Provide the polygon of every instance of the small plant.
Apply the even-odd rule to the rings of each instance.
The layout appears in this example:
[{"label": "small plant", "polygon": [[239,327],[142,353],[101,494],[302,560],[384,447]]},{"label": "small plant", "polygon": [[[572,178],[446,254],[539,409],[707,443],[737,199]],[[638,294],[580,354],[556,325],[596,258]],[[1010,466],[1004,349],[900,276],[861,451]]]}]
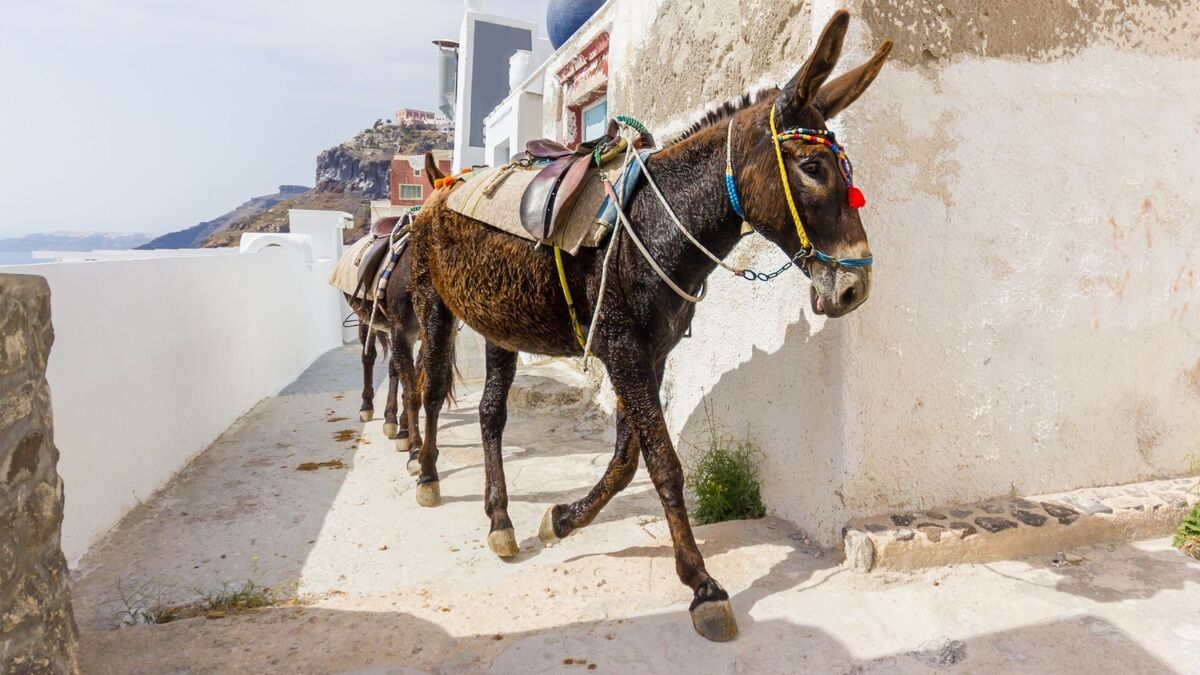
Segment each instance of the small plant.
[{"label": "small plant", "polygon": [[117,617],[123,625],[138,625],[168,623],[178,618],[178,608],[167,605],[162,600],[162,593],[151,588],[151,582],[147,580],[128,588],[121,581],[117,582],[116,589],[123,608],[117,613]]},{"label": "small plant", "polygon": [[194,590],[200,599],[190,603],[170,605],[162,602],[162,592],[151,589],[151,581],[146,581],[128,589],[119,581],[117,585],[118,597],[124,608],[116,613],[123,625],[161,624],[201,616],[213,619],[266,607],[278,606],[291,603],[296,598],[286,596],[269,587],[261,586],[250,580],[239,586],[224,584],[220,590],[208,592]]},{"label": "small plant", "polygon": [[709,402],[705,399],[706,428],[695,443],[688,443],[698,454],[685,475],[686,486],[697,498],[697,507],[692,516],[699,522],[705,524],[730,520],[761,518],[766,514],[761,498],[759,465],[763,455],[749,438],[738,439],[717,422]]},{"label": "small plant", "polygon": [[[1183,553],[1200,560],[1200,504],[1197,504],[1182,521],[1176,531],[1173,541],[1173,546],[1180,549]],[[1188,455],[1189,473],[1193,475],[1200,475],[1200,451]],[[1192,487],[1193,491],[1200,492],[1200,483]]]},{"label": "small plant", "polygon": [[1200,560],[1200,504],[1197,504],[1184,519],[1180,524],[1177,530],[1173,541],[1173,545],[1189,556]]},{"label": "small plant", "polygon": [[202,595],[202,600],[194,605],[199,613],[209,618],[216,618],[229,614],[234,614],[279,604],[281,600],[280,596],[271,588],[258,585],[251,581],[247,581],[239,588],[232,588],[225,584],[221,590]]}]

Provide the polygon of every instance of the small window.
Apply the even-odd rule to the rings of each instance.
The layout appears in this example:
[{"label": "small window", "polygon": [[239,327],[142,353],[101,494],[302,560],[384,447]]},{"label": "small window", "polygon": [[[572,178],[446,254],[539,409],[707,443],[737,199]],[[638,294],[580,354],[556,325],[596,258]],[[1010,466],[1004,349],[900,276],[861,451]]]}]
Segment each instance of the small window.
[{"label": "small window", "polygon": [[583,110],[582,115],[582,124],[583,128],[582,139],[586,141],[598,139],[605,133],[608,121],[608,110],[606,96]]},{"label": "small window", "polygon": [[419,185],[405,184],[399,185],[400,191],[399,198],[405,200],[418,200],[423,198],[423,187]]}]

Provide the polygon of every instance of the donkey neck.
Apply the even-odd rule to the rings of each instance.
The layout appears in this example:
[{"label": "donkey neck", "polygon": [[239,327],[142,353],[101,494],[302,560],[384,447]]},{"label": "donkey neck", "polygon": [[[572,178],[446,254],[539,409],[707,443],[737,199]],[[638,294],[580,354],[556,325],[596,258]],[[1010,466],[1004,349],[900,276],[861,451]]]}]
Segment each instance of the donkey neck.
[{"label": "donkey neck", "polygon": [[[724,181],[724,134],[718,131],[725,125],[707,128],[656,153],[646,160],[649,171],[682,224],[701,244],[719,258],[725,258],[739,241],[741,220],[733,210],[728,198]],[[664,271],[690,292],[696,292],[717,265],[678,230],[652,188],[644,186],[635,195],[632,204],[635,227],[643,228],[648,245]]]}]

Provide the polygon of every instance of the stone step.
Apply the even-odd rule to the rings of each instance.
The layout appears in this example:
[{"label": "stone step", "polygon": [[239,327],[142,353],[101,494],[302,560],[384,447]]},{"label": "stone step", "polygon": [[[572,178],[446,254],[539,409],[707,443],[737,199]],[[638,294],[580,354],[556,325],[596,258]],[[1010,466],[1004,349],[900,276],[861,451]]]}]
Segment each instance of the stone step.
[{"label": "stone step", "polygon": [[530,365],[520,365],[508,397],[508,404],[511,409],[539,411],[549,408],[565,408],[590,407],[594,402],[599,386],[580,370],[574,362],[561,359],[549,359]]},{"label": "stone step", "polygon": [[843,529],[846,566],[859,571],[878,569],[911,569],[959,563],[978,563],[1058,552],[1084,545],[1158,537],[1172,533],[1184,516],[1200,499],[1197,489],[1197,477],[1145,482],[1113,487],[1091,488],[1037,496],[1004,498],[968,505],[914,512],[903,512],[853,520]]}]

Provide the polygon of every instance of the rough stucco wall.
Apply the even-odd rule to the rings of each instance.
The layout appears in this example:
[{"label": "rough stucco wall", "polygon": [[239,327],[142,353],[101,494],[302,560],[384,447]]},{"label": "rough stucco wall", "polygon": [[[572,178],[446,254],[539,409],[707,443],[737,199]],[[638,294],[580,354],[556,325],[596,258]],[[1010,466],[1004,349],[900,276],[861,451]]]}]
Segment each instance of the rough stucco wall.
[{"label": "rough stucco wall", "polygon": [[[1044,28],[1066,3],[1005,6],[994,31],[968,18],[951,21],[915,10],[894,15],[893,2],[867,0],[861,11],[882,35],[896,40],[901,59],[889,66],[865,100],[842,121],[853,133],[852,155],[872,202],[863,213],[878,261],[871,301],[845,323],[846,503],[853,516],[965,501],[1011,492],[1027,494],[1133,481],[1183,472],[1200,436],[1200,315],[1196,314],[1198,249],[1194,232],[1200,201],[1192,183],[1200,162],[1192,148],[1200,147],[1200,55],[1194,33],[1200,25],[1200,6],[1162,8],[1136,3],[1084,3],[1074,22],[1063,20],[1058,44]],[[940,58],[927,57],[932,44]]]},{"label": "rough stucco wall", "polygon": [[[610,30],[610,112],[634,114],[664,139],[722,101],[790,78],[834,8],[847,4],[854,15],[841,70],[859,64],[884,37],[896,40],[896,57],[861,101],[831,124],[847,145],[870,203],[862,214],[877,260],[872,299],[852,316],[828,321],[808,309],[807,284],[799,274],[768,284],[749,284],[717,272],[692,328],[669,361],[664,393],[671,430],[686,442],[702,429],[705,396],[730,432],[750,435],[765,452],[764,494],[769,510],[798,524],[820,542],[832,544],[847,519],[891,510],[972,501],[1017,490],[1028,494],[1181,473],[1200,436],[1200,321],[1194,309],[1196,246],[1187,226],[1200,203],[1188,179],[1197,174],[1200,100],[1195,9],[1160,3],[1038,3],[920,2],[693,2],[614,0],[559,53]],[[732,254],[737,264],[773,269],[783,254],[750,236]],[[546,133],[561,130],[553,86],[547,88]]]},{"label": "rough stucco wall", "polygon": [[77,633],[68,589],[66,561],[60,548],[60,529],[63,513],[63,486],[57,472],[58,453],[53,441],[50,400],[45,371],[53,334],[50,322],[49,290],[44,280],[32,276],[0,275],[0,673],[61,673],[78,671],[76,648]]}]

